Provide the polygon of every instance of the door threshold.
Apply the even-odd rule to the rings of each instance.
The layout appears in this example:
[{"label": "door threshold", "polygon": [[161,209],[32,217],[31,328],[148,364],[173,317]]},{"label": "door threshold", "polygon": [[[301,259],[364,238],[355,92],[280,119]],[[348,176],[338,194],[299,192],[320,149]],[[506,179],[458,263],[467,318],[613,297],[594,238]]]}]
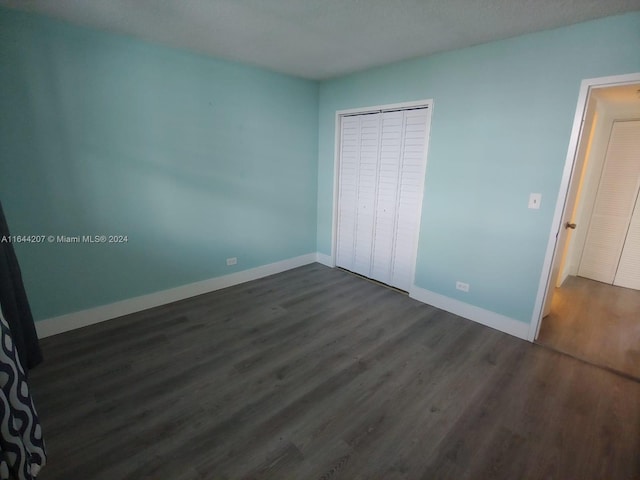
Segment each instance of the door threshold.
[{"label": "door threshold", "polygon": [[629,380],[640,383],[640,378],[632,374],[628,373],[607,365],[600,364],[577,355],[564,351],[563,350],[535,339],[534,344],[545,349],[571,358],[580,362],[606,371]]}]

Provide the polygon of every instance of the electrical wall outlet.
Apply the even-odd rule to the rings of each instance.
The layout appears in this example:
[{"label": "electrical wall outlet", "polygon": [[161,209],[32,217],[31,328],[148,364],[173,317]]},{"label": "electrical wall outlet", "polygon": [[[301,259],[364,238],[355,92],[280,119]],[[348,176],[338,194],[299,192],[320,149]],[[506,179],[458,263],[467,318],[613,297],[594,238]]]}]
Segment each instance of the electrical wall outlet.
[{"label": "electrical wall outlet", "polygon": [[469,290],[469,285],[470,284],[458,281],[456,283],[456,289],[464,292],[468,292]]},{"label": "electrical wall outlet", "polygon": [[237,258],[235,257],[230,257],[232,258],[227,258],[226,261],[227,266],[237,265]]}]

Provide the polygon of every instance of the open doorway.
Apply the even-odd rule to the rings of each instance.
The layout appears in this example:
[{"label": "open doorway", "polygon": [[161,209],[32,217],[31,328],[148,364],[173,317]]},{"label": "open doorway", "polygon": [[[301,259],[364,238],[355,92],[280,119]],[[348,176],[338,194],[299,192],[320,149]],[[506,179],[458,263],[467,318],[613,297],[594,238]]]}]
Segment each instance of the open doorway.
[{"label": "open doorway", "polygon": [[563,212],[542,311],[536,342],[586,361],[640,380],[640,77],[637,83],[624,82],[589,88],[584,102],[579,139],[576,144]]}]

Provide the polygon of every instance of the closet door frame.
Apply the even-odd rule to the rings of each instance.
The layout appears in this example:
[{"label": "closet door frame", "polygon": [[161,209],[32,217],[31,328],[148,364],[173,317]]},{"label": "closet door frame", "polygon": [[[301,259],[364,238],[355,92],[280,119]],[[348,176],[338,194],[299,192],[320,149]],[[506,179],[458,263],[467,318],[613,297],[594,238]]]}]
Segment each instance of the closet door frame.
[{"label": "closet door frame", "polygon": [[[427,117],[425,133],[425,144],[422,178],[420,189],[420,198],[424,198],[424,189],[430,137],[433,108],[433,99],[426,99],[417,101],[380,105],[352,109],[338,110],[335,115],[334,170],[332,227],[332,246],[330,262],[331,267],[336,267],[337,249],[338,222],[340,168],[341,126],[341,117],[363,114],[368,114],[380,112],[421,108],[427,108]],[[421,223],[423,202],[419,202],[417,214],[416,227],[412,257],[411,278],[415,279],[417,252]]]}]

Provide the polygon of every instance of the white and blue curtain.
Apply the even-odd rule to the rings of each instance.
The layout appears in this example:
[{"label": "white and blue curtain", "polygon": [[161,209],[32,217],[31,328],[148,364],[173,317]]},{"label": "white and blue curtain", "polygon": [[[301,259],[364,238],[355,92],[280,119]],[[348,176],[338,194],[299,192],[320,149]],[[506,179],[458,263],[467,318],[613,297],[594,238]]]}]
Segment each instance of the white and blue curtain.
[{"label": "white and blue curtain", "polygon": [[9,326],[0,309],[0,443],[0,479],[5,480],[33,480],[47,460],[41,426],[30,393],[25,372],[19,359]]},{"label": "white and blue curtain", "polygon": [[27,371],[42,362],[42,356],[31,311],[24,286],[20,269],[2,207],[0,202],[0,480],[33,480],[47,461],[41,427],[34,406],[27,381]]}]

